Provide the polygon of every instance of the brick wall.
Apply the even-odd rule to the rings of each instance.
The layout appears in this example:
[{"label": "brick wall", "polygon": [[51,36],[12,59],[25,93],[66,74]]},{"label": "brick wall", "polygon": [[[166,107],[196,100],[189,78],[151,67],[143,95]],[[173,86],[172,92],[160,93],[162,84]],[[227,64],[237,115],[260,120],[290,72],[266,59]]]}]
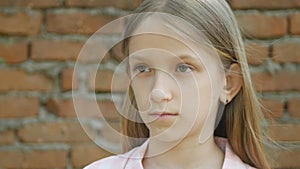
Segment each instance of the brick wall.
[{"label": "brick wall", "polygon": [[[110,65],[120,59],[119,45],[106,55],[102,65],[105,69],[100,72],[101,76],[96,76],[98,83],[94,84],[91,82],[92,72],[86,72],[86,82],[82,82],[81,75],[75,74],[74,79],[75,83],[72,88],[73,70],[77,56],[82,47],[91,34],[103,25],[121,16],[128,14],[139,4],[141,0],[89,0],[85,1],[73,0],[0,0],[0,57],[3,61],[0,65],[0,168],[40,168],[80,168],[94,160],[110,155],[92,142],[83,130],[77,120],[72,101],[72,89],[77,91],[83,86],[90,90],[96,89],[98,102],[104,112],[102,118],[106,118],[109,122],[115,125],[118,120],[115,108],[108,96],[112,74]],[[255,86],[265,108],[265,119],[268,123],[268,134],[284,148],[270,148],[273,158],[273,168],[300,168],[300,35],[300,0],[231,0],[230,4],[234,10],[239,23],[245,32],[248,57]],[[90,65],[96,58],[86,58]],[[88,105],[89,101],[85,99],[84,103]]]}]

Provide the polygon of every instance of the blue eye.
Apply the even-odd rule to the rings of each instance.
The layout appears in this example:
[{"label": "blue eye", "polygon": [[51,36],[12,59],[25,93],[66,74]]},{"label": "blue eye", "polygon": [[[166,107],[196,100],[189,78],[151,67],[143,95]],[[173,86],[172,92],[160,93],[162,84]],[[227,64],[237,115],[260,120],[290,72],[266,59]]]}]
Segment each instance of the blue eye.
[{"label": "blue eye", "polygon": [[139,65],[135,67],[135,71],[138,71],[139,73],[150,72],[151,71],[150,68],[145,65]]},{"label": "blue eye", "polygon": [[186,64],[179,64],[176,69],[177,72],[181,72],[186,73],[193,71],[195,69],[191,66]]}]

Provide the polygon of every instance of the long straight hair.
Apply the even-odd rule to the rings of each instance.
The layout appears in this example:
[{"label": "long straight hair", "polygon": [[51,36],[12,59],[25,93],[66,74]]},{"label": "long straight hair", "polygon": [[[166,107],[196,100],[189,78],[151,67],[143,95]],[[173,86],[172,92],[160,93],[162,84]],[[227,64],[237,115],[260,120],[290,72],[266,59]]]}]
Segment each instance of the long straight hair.
[{"label": "long straight hair", "polygon": [[[256,96],[251,80],[244,47],[243,40],[233,13],[230,7],[225,0],[146,0],[136,9],[135,13],[148,12],[157,12],[169,14],[182,18],[197,28],[206,30],[203,32],[210,41],[215,49],[217,50],[225,69],[232,63],[238,63],[242,72],[238,72],[242,77],[243,83],[241,89],[231,102],[225,106],[223,115],[226,126],[226,135],[233,150],[243,161],[257,168],[271,169],[267,160],[263,142],[263,134],[260,123],[262,113],[260,104]],[[136,122],[123,118],[122,125],[124,135],[135,138],[149,138],[149,131],[145,124]],[[134,95],[130,87],[128,93],[129,100],[125,101],[124,112],[129,116],[140,121],[140,117],[137,112],[133,112],[131,106],[136,107],[136,103]],[[136,27],[141,22],[141,18],[133,18],[129,23],[125,32],[126,37],[132,33]],[[130,140],[124,144],[126,151],[141,144],[143,141]],[[123,44],[123,51],[126,56],[128,55],[128,46],[131,38],[126,38]]]}]

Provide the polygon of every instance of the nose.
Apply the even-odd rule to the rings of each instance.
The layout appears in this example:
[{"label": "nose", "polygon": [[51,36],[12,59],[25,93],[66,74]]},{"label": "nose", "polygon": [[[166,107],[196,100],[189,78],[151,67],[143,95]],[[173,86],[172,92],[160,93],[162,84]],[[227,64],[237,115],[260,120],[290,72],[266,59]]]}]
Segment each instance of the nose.
[{"label": "nose", "polygon": [[155,89],[153,90],[152,91],[150,97],[152,101],[159,102],[166,101],[170,101],[171,99],[171,95],[167,93],[160,89]]},{"label": "nose", "polygon": [[172,81],[170,76],[164,72],[159,71],[161,72],[157,73],[156,74],[154,82],[153,88],[150,94],[150,99],[155,102],[159,103],[160,102],[167,102],[171,100],[172,99],[171,86],[173,85],[169,83]]}]

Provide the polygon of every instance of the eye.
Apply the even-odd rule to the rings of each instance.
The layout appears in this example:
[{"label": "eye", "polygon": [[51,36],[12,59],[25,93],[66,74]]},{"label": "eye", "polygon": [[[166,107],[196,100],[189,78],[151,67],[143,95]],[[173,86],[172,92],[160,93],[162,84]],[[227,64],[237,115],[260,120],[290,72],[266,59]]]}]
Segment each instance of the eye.
[{"label": "eye", "polygon": [[192,71],[195,69],[193,67],[187,64],[179,64],[176,69],[177,72],[182,72],[187,73]]},{"label": "eye", "polygon": [[135,67],[135,71],[137,71],[139,73],[150,72],[151,71],[149,67],[145,65],[139,65]]}]

